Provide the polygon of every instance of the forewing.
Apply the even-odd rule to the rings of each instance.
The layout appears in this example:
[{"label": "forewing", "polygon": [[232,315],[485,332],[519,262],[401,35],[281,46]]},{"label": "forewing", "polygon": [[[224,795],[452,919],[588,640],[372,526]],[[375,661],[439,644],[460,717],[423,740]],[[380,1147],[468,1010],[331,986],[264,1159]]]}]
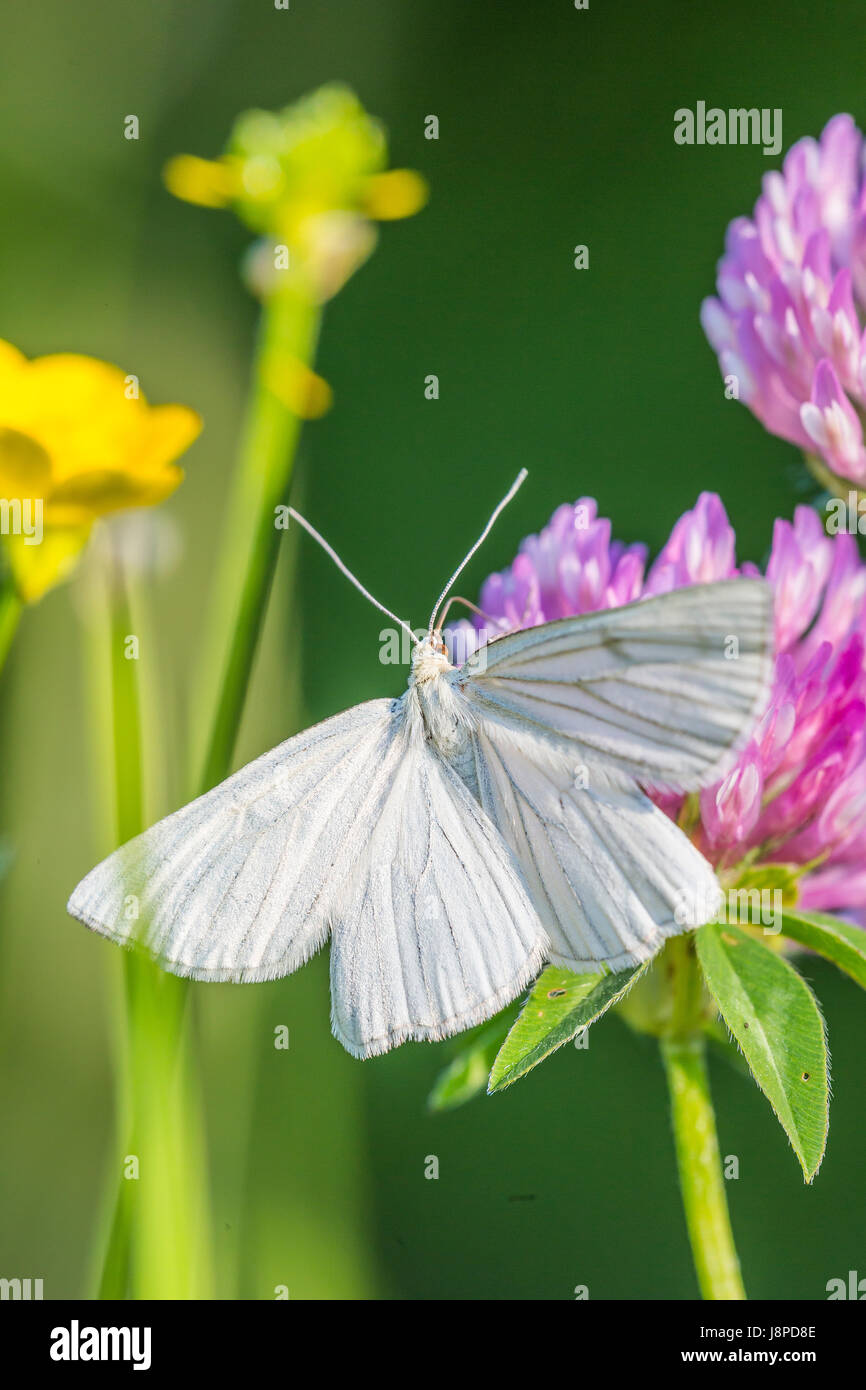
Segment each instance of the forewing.
[{"label": "forewing", "polygon": [[316,951],[326,937],[330,902],[371,832],[368,812],[394,774],[402,745],[397,736],[404,720],[400,702],[377,700],[352,708],[288,740],[240,770],[215,789],[166,818],[112,854],[88,874],[71,895],[67,910],[93,929],[125,945],[136,940],[169,971],[202,980],[263,980],[289,974]]},{"label": "forewing", "polygon": [[357,1057],[380,1054],[409,1039],[434,1040],[465,1030],[491,1017],[522,990],[542,967],[547,939],[508,846],[456,774],[423,739],[407,735],[394,781],[382,789],[373,834],[334,909],[331,952],[332,1023],[335,1036]]},{"label": "forewing", "polygon": [[515,730],[538,733],[579,746],[588,764],[620,772],[645,785],[678,790],[694,789],[717,780],[734,760],[766,702],[772,671],[772,589],[762,580],[736,579],[681,589],[617,608],[552,622],[500,637],[479,650],[452,678],[468,699],[480,727],[492,719]]},{"label": "forewing", "polygon": [[651,958],[667,938],[716,915],[721,892],[712,868],[680,829],[635,785],[622,778],[612,781],[599,771],[586,776],[586,767],[574,768],[555,748],[528,733],[517,734],[493,724],[472,735],[475,779],[481,804],[511,846],[552,946],[548,959],[579,973],[597,970],[601,964],[617,971]]}]

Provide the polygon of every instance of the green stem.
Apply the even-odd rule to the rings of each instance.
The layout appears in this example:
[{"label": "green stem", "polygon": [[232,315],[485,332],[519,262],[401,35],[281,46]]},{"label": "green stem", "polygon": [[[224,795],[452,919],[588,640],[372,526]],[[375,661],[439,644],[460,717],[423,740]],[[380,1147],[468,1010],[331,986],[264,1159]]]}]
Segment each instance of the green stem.
[{"label": "green stem", "polygon": [[281,376],[284,380],[295,364],[311,365],[320,326],[320,308],[301,296],[286,291],[265,302],[257,347],[251,396],[242,439],[239,463],[229,502],[227,525],[231,533],[217,578],[208,655],[204,665],[205,693],[197,709],[214,706],[198,789],[203,794],[229,773],[256,649],[278,556],[281,531],[276,525],[276,509],[287,501],[302,421],[273,389]]},{"label": "green stem", "polygon": [[681,1192],[692,1253],[702,1298],[715,1301],[732,1301],[746,1299],[730,1221],[715,1120],[705,1056],[705,1043],[700,1027],[704,1006],[703,980],[695,954],[692,932],[671,939],[664,954],[672,977],[673,1003],[670,1027],[659,1041],[667,1078]]},{"label": "green stem", "polygon": [[135,634],[124,574],[118,561],[108,579],[110,595],[110,625],[109,629],[112,724],[112,745],[115,795],[115,825],[117,841],[121,845],[139,833],[144,828],[141,711],[137,658],[127,654],[126,644]]},{"label": "green stem", "polygon": [[185,1030],[183,981],[160,971],[149,959],[131,953],[127,977],[130,1030],[130,1070],[134,1112],[129,1153],[139,1161],[138,1179],[125,1181],[134,1191],[130,1294],[135,1299],[205,1299],[213,1297],[210,1266],[207,1169],[200,1102],[191,1066]]},{"label": "green stem", "polygon": [[126,1299],[129,1283],[132,1230],[132,1190],[128,1181],[123,1180],[117,1189],[101,1271],[98,1278],[96,1299],[113,1301]]},{"label": "green stem", "polygon": [[[123,1298],[128,1292],[138,1298],[208,1298],[204,1169],[198,1110],[183,1037],[183,986],[134,949],[122,957],[123,985],[121,1068],[126,1115],[119,1112],[119,1133],[127,1146],[116,1158],[122,1168],[99,1285],[100,1298]],[[116,839],[121,844],[140,832],[144,824],[143,757],[138,658],[126,649],[135,629],[122,569],[117,562],[109,578],[109,640]]]},{"label": "green stem", "polygon": [[0,668],[2,668],[17,630],[23,610],[23,603],[8,575],[0,588]]},{"label": "green stem", "polygon": [[712,1102],[702,1039],[663,1039],[662,1051],[668,1082],[683,1204],[699,1284],[703,1299],[719,1301],[746,1299],[730,1223]]},{"label": "green stem", "polygon": [[[111,723],[111,744],[114,796],[115,843],[121,844],[141,831],[143,818],[142,753],[139,692],[135,662],[123,660],[123,642],[131,630],[131,615],[123,574],[118,563],[108,577],[108,628]],[[126,1296],[130,1279],[134,1187],[130,1181],[122,1177],[117,1191],[98,1288],[99,1299],[120,1299]],[[129,1116],[121,1117],[121,1103],[127,1112],[132,1091],[130,1072],[131,1026],[129,1007],[130,976],[137,963],[133,956],[125,953],[121,961],[123,999],[121,1007],[122,1019],[119,1038],[121,1051],[120,1071],[122,1080],[118,1088],[118,1134],[132,1145]],[[115,1162],[122,1163],[124,1156],[118,1152]]]}]

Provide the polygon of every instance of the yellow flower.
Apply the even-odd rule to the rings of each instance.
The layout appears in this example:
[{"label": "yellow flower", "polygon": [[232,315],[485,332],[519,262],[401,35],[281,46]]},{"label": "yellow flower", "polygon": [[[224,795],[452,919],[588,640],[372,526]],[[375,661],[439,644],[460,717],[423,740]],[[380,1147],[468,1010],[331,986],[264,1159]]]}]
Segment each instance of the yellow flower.
[{"label": "yellow flower", "polygon": [[57,354],[29,360],[10,344],[0,341],[0,532],[16,588],[24,601],[34,601],[71,572],[97,518],[126,509],[154,505],[172,494],[184,476],[175,460],[199,434],[202,423],[196,413],[183,405],[150,406],[138,389],[137,379],[104,362],[75,354]]},{"label": "yellow flower", "polygon": [[[331,83],[280,112],[247,111],[237,119],[224,154],[214,161],[183,154],[170,161],[164,173],[168,190],[182,199],[207,207],[230,206],[253,231],[266,238],[275,263],[266,282],[256,276],[256,287],[265,294],[284,288],[296,288],[320,301],[331,297],[372,250],[376,240],[372,222],[408,217],[427,202],[427,185],[413,170],[387,170],[387,145],[384,130],[365,110],[350,89]],[[287,262],[280,262],[280,249],[288,252]]]}]

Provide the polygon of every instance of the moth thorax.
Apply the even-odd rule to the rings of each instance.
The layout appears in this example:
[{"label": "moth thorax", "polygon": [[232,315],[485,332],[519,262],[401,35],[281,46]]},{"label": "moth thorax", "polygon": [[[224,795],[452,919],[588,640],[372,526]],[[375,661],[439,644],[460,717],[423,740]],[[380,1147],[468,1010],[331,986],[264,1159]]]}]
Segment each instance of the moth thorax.
[{"label": "moth thorax", "polygon": [[463,748],[467,737],[467,720],[464,700],[455,690],[446,674],[440,669],[432,676],[419,681],[410,679],[409,708],[419,720],[424,736],[432,742],[443,757],[450,760]]}]

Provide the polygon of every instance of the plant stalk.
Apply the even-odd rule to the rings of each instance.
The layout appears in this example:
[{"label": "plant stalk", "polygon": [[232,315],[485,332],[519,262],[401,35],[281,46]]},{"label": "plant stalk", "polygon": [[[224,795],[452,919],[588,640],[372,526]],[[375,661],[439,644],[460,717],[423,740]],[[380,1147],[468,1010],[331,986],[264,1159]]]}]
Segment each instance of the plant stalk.
[{"label": "plant stalk", "polygon": [[11,577],[8,574],[0,587],[0,669],[4,664],[18,627],[23,610],[23,603],[18,595]]},{"label": "plant stalk", "polygon": [[278,556],[281,531],[276,525],[276,509],[287,503],[302,421],[287,402],[281,383],[289,382],[291,371],[311,366],[321,323],[321,308],[297,293],[284,291],[264,303],[254,367],[250,401],[226,521],[229,535],[216,581],[209,645],[204,665],[204,692],[195,709],[210,710],[209,735],[196,790],[201,795],[226,777],[230,770],[257,645]]},{"label": "plant stalk", "polygon": [[681,1193],[695,1268],[702,1297],[714,1301],[738,1301],[746,1298],[731,1226],[706,1062],[704,1037],[700,1027],[703,1002],[703,985],[691,932],[670,940],[666,953],[672,972],[673,1006],[670,1029],[660,1040],[669,1093]]},{"label": "plant stalk", "polygon": [[[121,1014],[119,1135],[126,1149],[115,1156],[121,1172],[98,1290],[99,1298],[207,1298],[210,1294],[206,1200],[207,1187],[199,1105],[183,1035],[183,982],[165,974],[134,948],[123,953]],[[126,646],[137,634],[121,564],[115,556],[109,575],[110,693],[115,800],[115,839],[122,844],[140,832],[144,823],[144,759],[137,657]]]}]

